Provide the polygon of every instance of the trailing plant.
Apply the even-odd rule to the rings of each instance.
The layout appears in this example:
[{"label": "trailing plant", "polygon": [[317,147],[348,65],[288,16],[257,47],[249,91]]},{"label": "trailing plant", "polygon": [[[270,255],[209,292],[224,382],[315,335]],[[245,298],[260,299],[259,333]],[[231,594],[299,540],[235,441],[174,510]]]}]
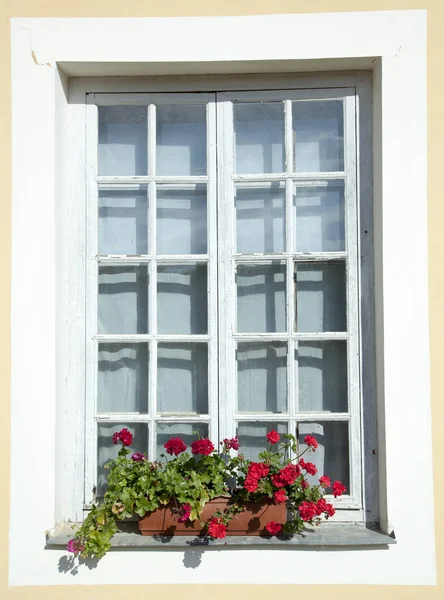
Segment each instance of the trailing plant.
[{"label": "trailing plant", "polygon": [[342,495],[346,489],[338,480],[332,484],[326,475],[320,476],[318,485],[310,485],[305,476],[317,474],[316,466],[303,458],[304,453],[316,451],[318,444],[314,436],[305,436],[306,449],[299,455],[297,438],[290,434],[280,435],[273,430],[266,435],[270,448],[259,454],[258,462],[248,460],[241,454],[232,456],[231,452],[238,450],[240,445],[237,437],[223,440],[218,451],[209,439],[198,439],[192,442],[190,455],[183,440],[177,437],[167,440],[161,461],[149,461],[144,454],[131,452],[132,434],[125,428],[113,435],[113,442],[122,444],[117,457],[109,463],[108,487],[102,502],[94,506],[68,545],[67,550],[84,558],[89,557],[101,558],[111,546],[111,539],[118,530],[117,522],[136,515],[140,517],[168,504],[179,522],[190,522],[198,520],[206,503],[219,496],[229,494],[232,498],[226,510],[215,513],[203,526],[207,536],[214,538],[225,538],[230,520],[245,509],[246,503],[267,500],[276,503],[286,503],[292,517],[285,523],[268,522],[263,533],[267,535],[292,535],[303,530],[306,524],[319,524],[323,518],[327,519],[335,514],[334,506],[325,500],[324,492],[331,487],[335,497]]}]

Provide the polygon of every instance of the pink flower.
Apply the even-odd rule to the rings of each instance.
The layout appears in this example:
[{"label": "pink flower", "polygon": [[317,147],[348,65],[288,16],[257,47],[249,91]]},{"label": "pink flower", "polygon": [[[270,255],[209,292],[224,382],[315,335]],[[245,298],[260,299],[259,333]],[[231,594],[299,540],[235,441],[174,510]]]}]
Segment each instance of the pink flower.
[{"label": "pink flower", "polygon": [[80,540],[74,538],[69,540],[67,546],[67,550],[68,552],[76,554],[76,555],[80,553],[84,550],[84,546]]},{"label": "pink flower", "polygon": [[203,455],[207,456],[211,454],[215,449],[213,443],[207,438],[203,439],[197,440],[191,444],[191,449],[193,454]]},{"label": "pink flower", "polygon": [[112,438],[113,444],[117,444],[120,440],[125,446],[130,446],[132,442],[133,438],[133,434],[126,428],[124,428],[118,432],[114,433]]},{"label": "pink flower", "polygon": [[324,475],[319,478],[319,484],[326,489],[327,487],[328,489],[331,485],[331,482],[329,477]]},{"label": "pink flower", "polygon": [[178,437],[173,437],[168,440],[164,445],[165,450],[168,454],[177,456],[186,450],[187,447],[182,439]]},{"label": "pink flower", "polygon": [[223,440],[223,444],[225,449],[227,451],[231,449],[238,450],[240,446],[240,444],[237,436],[234,436],[236,437],[230,439],[226,438]]},{"label": "pink flower", "polygon": [[138,462],[142,461],[146,458],[144,454],[140,453],[133,453],[131,457],[133,461]]},{"label": "pink flower", "polygon": [[270,521],[265,525],[265,529],[272,535],[277,535],[282,532],[282,525],[274,521]]},{"label": "pink flower", "polygon": [[186,503],[187,504],[182,505],[182,510],[181,508],[182,514],[178,517],[178,521],[182,523],[188,520],[190,516],[192,508],[190,504]]},{"label": "pink flower", "polygon": [[339,481],[335,481],[333,484],[332,489],[333,487],[333,493],[334,497],[336,497],[340,496],[346,491],[346,487]]},{"label": "pink flower", "polygon": [[273,430],[266,434],[266,436],[268,441],[273,445],[279,442],[280,440],[280,435],[274,430]]},{"label": "pink flower", "polygon": [[307,435],[304,439],[304,443],[309,447],[313,447],[311,448],[315,449],[318,447],[318,443],[315,437],[310,435]]}]

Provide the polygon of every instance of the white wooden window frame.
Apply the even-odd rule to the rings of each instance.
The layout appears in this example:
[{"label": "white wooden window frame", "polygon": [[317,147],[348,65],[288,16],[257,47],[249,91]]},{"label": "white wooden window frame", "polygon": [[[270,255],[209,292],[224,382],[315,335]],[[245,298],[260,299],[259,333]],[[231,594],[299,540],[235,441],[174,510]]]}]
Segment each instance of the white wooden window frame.
[{"label": "white wooden window frame", "polygon": [[[434,533],[428,314],[426,89],[427,11],[421,10],[205,18],[85,19],[11,19],[12,143],[11,480],[10,490],[9,585],[127,584],[129,572],[133,584],[188,583],[227,583],[238,583],[436,585]],[[70,263],[70,247],[83,254],[76,241],[82,216],[77,199],[84,197],[84,141],[76,135],[84,122],[84,91],[115,91],[123,76],[244,73],[285,73],[303,83],[307,71],[342,71],[341,76],[353,85],[348,69],[363,69],[373,72],[372,110],[375,126],[366,151],[373,156],[376,334],[374,347],[363,350],[376,351],[377,383],[372,392],[377,397],[378,481],[381,526],[390,530],[395,526],[398,545],[375,549],[350,548],[343,552],[298,551],[296,569],[293,552],[278,549],[246,550],[235,552],[206,552],[198,569],[185,569],[182,554],[153,550],[149,553],[113,552],[93,570],[80,569],[76,577],[68,577],[56,567],[65,550],[45,551],[42,533],[50,524],[76,518],[74,487],[80,485],[84,470],[82,442],[77,434],[77,416],[85,411],[78,398],[84,398],[84,359],[76,349],[84,346],[84,335],[78,325],[78,300],[66,292],[67,277],[83,298],[82,280],[75,264]],[[31,520],[27,519],[29,496],[22,491],[40,489],[44,480],[46,496]],[[405,493],[414,488],[416,504],[422,507],[421,528],[412,528],[412,510]],[[409,323],[415,323],[415,363],[412,367],[412,338]],[[67,85],[70,77],[91,78],[72,86]],[[132,79],[132,91],[140,91],[140,79]],[[164,77],[163,91],[171,91],[171,81]],[[217,89],[238,89],[236,76],[230,88],[223,85]],[[28,466],[30,451],[34,453],[32,469]],[[253,90],[256,75],[247,77]],[[39,344],[31,353],[30,338]],[[106,74],[101,90],[96,83]],[[417,485],[417,472],[421,471],[421,486]],[[414,431],[415,444],[407,435]]]}]

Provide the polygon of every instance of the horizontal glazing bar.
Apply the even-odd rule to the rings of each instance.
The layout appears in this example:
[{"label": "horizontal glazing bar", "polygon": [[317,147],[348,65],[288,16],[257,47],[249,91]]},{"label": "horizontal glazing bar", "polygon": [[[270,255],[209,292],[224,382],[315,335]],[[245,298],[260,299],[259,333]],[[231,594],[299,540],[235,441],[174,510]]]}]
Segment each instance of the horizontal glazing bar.
[{"label": "horizontal glazing bar", "polygon": [[312,262],[321,261],[319,262],[333,261],[346,260],[348,256],[347,252],[324,253],[320,252],[314,253],[295,253],[291,254],[287,253],[263,254],[233,254],[233,257],[236,263],[249,262],[259,262],[264,263],[274,261],[284,260],[289,257],[298,262]]},{"label": "horizontal glazing bar", "polygon": [[[347,413],[312,412],[314,413],[296,413],[294,419],[298,422],[308,422],[320,420],[325,421],[349,421],[352,417]],[[237,412],[234,416],[235,420],[242,421],[256,422],[267,421],[275,421],[279,422],[290,419],[286,413],[241,413]]]},{"label": "horizontal glazing bar", "polygon": [[204,175],[199,176],[195,175],[187,176],[188,175],[178,176],[144,176],[96,176],[96,182],[100,187],[115,184],[123,185],[140,184],[147,184],[153,181],[157,183],[167,184],[188,185],[192,184],[205,183],[209,181],[208,176]]},{"label": "horizontal glazing bar", "polygon": [[350,337],[347,332],[325,332],[319,333],[313,332],[295,333],[291,334],[285,333],[273,333],[233,333],[233,339],[237,341],[265,341],[263,340],[275,341],[293,339],[297,341],[307,341],[340,340],[346,340]]},{"label": "horizontal glazing bar", "polygon": [[97,413],[94,419],[98,422],[136,422],[140,423],[161,422],[209,422],[209,415],[199,415],[195,413],[180,413],[174,414],[172,413],[167,415],[159,413],[155,417],[147,414],[129,413]]},{"label": "horizontal glazing bar", "polygon": [[236,182],[246,182],[250,181],[252,182],[283,181],[287,179],[292,179],[296,181],[315,181],[322,185],[322,181],[329,180],[343,179],[347,176],[342,170],[337,172],[324,172],[302,173],[271,173],[257,174],[233,175],[233,180]]},{"label": "horizontal glazing bar", "polygon": [[209,335],[191,334],[178,335],[160,334],[155,335],[147,334],[99,334],[94,336],[95,340],[102,343],[111,342],[144,342],[154,340],[161,342],[207,342],[211,339]]},{"label": "horizontal glazing bar", "polygon": [[144,255],[97,255],[96,258],[99,263],[112,264],[136,264],[149,262],[154,260],[158,263],[172,263],[179,264],[182,262],[187,262],[201,263],[208,262],[209,258],[208,255],[164,255],[160,256]]}]

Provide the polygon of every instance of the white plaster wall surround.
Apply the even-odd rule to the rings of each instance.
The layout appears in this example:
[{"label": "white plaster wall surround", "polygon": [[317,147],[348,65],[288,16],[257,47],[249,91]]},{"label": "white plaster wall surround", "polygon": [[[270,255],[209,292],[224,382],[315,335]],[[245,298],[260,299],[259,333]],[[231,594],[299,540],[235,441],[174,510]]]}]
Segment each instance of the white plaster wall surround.
[{"label": "white plaster wall surround", "polygon": [[[427,265],[426,112],[426,11],[392,11],[386,12],[241,17],[144,19],[12,19],[13,197],[11,448],[11,503],[9,561],[10,585],[160,583],[289,583],[434,585],[436,581],[433,511],[433,487],[430,412]],[[375,158],[375,198],[377,281],[380,291],[377,308],[378,330],[379,392],[386,449],[384,460],[388,519],[395,528],[398,544],[387,549],[308,552],[273,549],[203,550],[199,567],[188,568],[193,550],[184,551],[112,552],[94,569],[80,568],[76,577],[59,572],[58,562],[65,552],[44,550],[44,531],[63,516],[66,504],[55,478],[80,468],[63,462],[63,423],[59,423],[67,399],[66,384],[58,367],[67,329],[65,315],[73,311],[62,294],[64,273],[61,203],[71,202],[82,189],[80,151],[67,147],[65,133],[83,105],[66,103],[66,77],[61,76],[56,64],[71,65],[78,75],[98,74],[113,62],[113,74],[125,75],[127,65],[163,63],[167,74],[176,63],[197,64],[204,73],[206,62],[223,64],[225,72],[235,71],[241,62],[263,61],[265,73],[273,61],[304,61],[333,58],[344,62],[375,57],[375,148],[381,143],[382,151]]]}]

